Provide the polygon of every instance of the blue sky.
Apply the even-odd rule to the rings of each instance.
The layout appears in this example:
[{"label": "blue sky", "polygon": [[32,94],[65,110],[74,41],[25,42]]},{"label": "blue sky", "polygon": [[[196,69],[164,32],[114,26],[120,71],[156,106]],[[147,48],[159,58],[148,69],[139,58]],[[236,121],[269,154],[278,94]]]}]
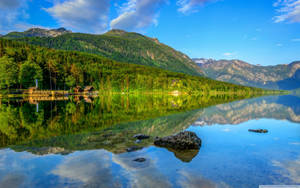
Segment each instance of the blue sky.
[{"label": "blue sky", "polygon": [[253,64],[269,65],[280,64],[286,64],[296,60],[300,60],[300,0],[172,0],[67,0],[0,0],[0,33],[4,34],[11,31],[22,31],[32,27],[54,28],[65,27],[75,32],[94,33],[98,34],[103,33],[113,28],[123,29],[140,33],[157,38],[162,42],[187,54],[192,58],[198,57],[218,59],[240,59]]}]

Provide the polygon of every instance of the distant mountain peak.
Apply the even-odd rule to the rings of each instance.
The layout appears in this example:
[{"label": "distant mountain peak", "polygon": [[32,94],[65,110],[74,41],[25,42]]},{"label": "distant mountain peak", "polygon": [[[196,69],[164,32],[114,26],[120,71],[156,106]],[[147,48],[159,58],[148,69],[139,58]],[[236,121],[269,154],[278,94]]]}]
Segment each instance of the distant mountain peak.
[{"label": "distant mountain peak", "polygon": [[109,30],[109,31],[105,33],[106,35],[121,36],[125,34],[130,33],[124,30],[118,29],[111,29],[113,30]]},{"label": "distant mountain peak", "polygon": [[128,32],[124,30],[118,29],[113,29],[109,31],[104,34],[104,35],[113,36],[118,36],[126,38],[128,38],[132,39],[141,37],[142,38],[149,38],[139,33],[133,32]]},{"label": "distant mountain peak", "polygon": [[67,28],[61,27],[57,29],[53,29],[60,32],[70,32],[72,31],[65,29]]},{"label": "distant mountain peak", "polygon": [[209,78],[215,79],[221,81],[230,82],[235,84],[239,84],[249,86],[265,88],[270,89],[277,89],[290,90],[295,89],[300,87],[300,61],[296,61],[292,63],[288,64],[274,65],[269,66],[255,65],[236,59],[232,60],[217,60],[201,58],[195,58],[194,61],[205,73]]},{"label": "distant mountain peak", "polygon": [[210,59],[200,58],[195,58],[191,59],[196,63],[199,64],[214,63],[216,61],[214,59]]},{"label": "distant mountain peak", "polygon": [[56,37],[67,33],[71,33],[73,32],[62,27],[57,29],[49,29],[34,27],[35,28],[31,28],[23,32],[13,32],[9,33],[3,37],[10,39],[8,38],[15,38],[32,37]]},{"label": "distant mountain peak", "polygon": [[47,32],[51,31],[56,32],[66,32],[71,33],[72,31],[65,29],[67,28],[62,27],[55,29],[48,29],[36,27],[32,27],[34,28],[31,28],[23,32]]}]

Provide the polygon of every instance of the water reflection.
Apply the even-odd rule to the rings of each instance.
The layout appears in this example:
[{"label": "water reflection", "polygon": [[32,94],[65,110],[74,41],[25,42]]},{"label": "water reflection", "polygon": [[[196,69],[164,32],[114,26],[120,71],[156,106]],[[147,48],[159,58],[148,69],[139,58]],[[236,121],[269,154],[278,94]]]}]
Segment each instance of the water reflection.
[{"label": "water reflection", "polygon": [[112,172],[111,154],[108,152],[101,150],[97,152],[93,152],[79,153],[66,158],[64,161],[51,171],[51,173],[58,176],[60,182],[64,182],[64,184],[68,183],[68,186],[82,185],[90,187],[96,187],[100,185],[104,187],[120,187],[121,183],[118,176],[113,176]]},{"label": "water reflection", "polygon": [[[35,106],[25,102],[3,101],[0,107],[0,126],[2,147],[9,148],[0,150],[0,187],[158,187],[214,187],[218,188],[239,187],[257,187],[261,184],[300,184],[300,109],[300,103],[299,98],[292,96],[273,96],[242,100],[233,97],[197,98],[187,98],[158,96],[154,97],[115,96],[110,98],[94,98],[91,103],[87,103],[82,100],[76,100],[56,102],[40,102],[38,113]],[[153,146],[153,140],[155,136],[167,136],[186,129],[195,132],[202,140],[202,146],[200,150],[187,152],[169,150]],[[150,139],[136,143],[132,136],[139,133],[150,135]],[[270,131],[266,134],[257,134],[248,132],[248,128],[264,128]],[[135,145],[142,148],[137,151],[128,153],[125,149]],[[140,163],[133,160],[140,157],[145,158],[145,162]]]},{"label": "water reflection", "polygon": [[87,103],[76,99],[62,102],[58,101],[44,102],[39,103],[39,112],[36,111],[36,106],[21,100],[2,101],[0,108],[0,146],[14,145],[20,143],[33,140],[38,140],[63,135],[71,135],[81,133],[101,131],[122,123],[135,122],[139,120],[151,119],[155,118],[206,107],[217,104],[237,100],[240,98],[233,96],[217,96],[201,97],[183,96],[179,97],[162,95],[154,96],[147,95],[145,96],[133,96],[116,95],[112,96],[102,96],[96,99],[91,103]]},{"label": "water reflection", "polygon": [[226,124],[238,124],[249,121],[249,120],[267,118],[281,120],[288,120],[292,122],[300,123],[300,98],[294,96],[273,96],[263,97],[245,100],[234,102],[227,104],[222,104],[218,105],[208,108],[206,108],[201,116],[194,124],[202,126],[203,125]]},{"label": "water reflection", "polygon": [[294,160],[288,160],[278,161],[276,160],[272,161],[273,165],[280,168],[279,172],[282,176],[290,179],[294,182],[298,184],[300,184],[300,156]]}]

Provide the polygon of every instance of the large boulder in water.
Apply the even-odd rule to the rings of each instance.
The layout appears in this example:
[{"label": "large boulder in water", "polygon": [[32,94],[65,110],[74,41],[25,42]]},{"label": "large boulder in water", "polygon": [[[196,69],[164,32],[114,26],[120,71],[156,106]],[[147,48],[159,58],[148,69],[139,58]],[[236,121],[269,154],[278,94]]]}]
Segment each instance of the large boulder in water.
[{"label": "large boulder in water", "polygon": [[177,150],[185,150],[196,149],[200,149],[201,145],[201,139],[193,132],[187,131],[183,131],[185,132],[181,132],[175,135],[165,137],[161,138],[156,138],[154,142],[155,145],[157,146],[169,148]]}]

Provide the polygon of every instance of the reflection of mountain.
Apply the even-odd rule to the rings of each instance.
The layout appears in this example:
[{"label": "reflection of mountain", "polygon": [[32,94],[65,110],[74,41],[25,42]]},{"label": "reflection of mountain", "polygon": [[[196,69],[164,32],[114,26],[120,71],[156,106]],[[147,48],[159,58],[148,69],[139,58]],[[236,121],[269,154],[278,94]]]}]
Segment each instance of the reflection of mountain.
[{"label": "reflection of mountain", "polygon": [[[91,104],[82,103],[74,104],[76,103],[57,104],[52,107],[57,110],[51,111],[44,110],[39,112],[45,119],[38,116],[28,116],[32,111],[23,109],[20,114],[22,115],[21,121],[12,121],[16,118],[9,119],[9,122],[22,123],[23,126],[15,130],[5,127],[1,127],[2,134],[11,135],[9,142],[14,143],[13,149],[17,151],[28,151],[39,155],[43,155],[53,153],[67,154],[79,150],[103,149],[115,153],[124,153],[127,147],[138,146],[146,147],[152,144],[155,136],[161,137],[176,133],[187,128],[192,124],[197,125],[230,124],[237,124],[254,119],[265,118],[280,119],[289,120],[295,122],[300,122],[299,107],[299,98],[292,96],[270,96],[233,102],[232,103],[222,104],[206,108],[202,108],[223,102],[232,100],[228,98],[224,101],[224,97],[216,98],[192,98],[188,99],[172,97],[163,98],[159,97],[155,99],[151,98],[144,98],[140,99],[134,98],[128,100],[121,97],[105,100],[108,101],[114,101],[114,103],[108,103],[103,100],[97,99]],[[134,135],[140,133],[150,135],[150,139],[144,140],[140,143],[135,143]],[[1,111],[5,115],[14,112],[13,109]],[[17,132],[23,140],[14,139],[14,134],[17,138]],[[2,137],[3,141],[9,136]]]},{"label": "reflection of mountain", "polygon": [[[91,134],[90,139],[106,139],[91,135],[102,130],[101,134],[106,134],[104,130],[112,127],[117,133],[123,134],[130,131],[132,127],[136,129],[132,132],[140,131],[149,134],[153,131],[157,131],[157,136],[161,134],[173,133],[172,131],[181,130],[183,126],[180,124],[187,118],[175,119],[177,118],[165,119],[152,119],[202,108],[213,105],[236,100],[235,96],[211,96],[207,97],[195,96],[178,96],[180,97],[162,95],[150,96],[151,95],[141,96],[134,96],[118,95],[114,96],[103,96],[96,99],[91,103],[62,101],[60,102],[48,102],[40,103],[38,113],[35,106],[27,103],[9,102],[3,102],[0,106],[0,137],[2,146],[14,145],[35,140],[51,139],[53,137],[67,135],[71,137],[75,134]],[[121,129],[123,125],[119,127],[124,133],[118,132],[118,124],[122,124],[139,121],[142,120],[149,120],[151,123],[145,123],[145,130],[141,130],[142,127],[140,122],[135,126],[131,126],[125,130]],[[164,125],[163,132],[158,131],[162,127],[150,128],[150,124],[154,125],[165,124],[175,124],[176,129],[172,126],[172,130],[168,130],[168,126]],[[111,137],[111,133],[107,133],[106,137]],[[61,147],[58,143],[55,147]],[[44,148],[46,154],[48,150]],[[120,136],[115,137],[120,139]],[[44,146],[40,145],[40,148]],[[57,151],[57,148],[53,150]]]},{"label": "reflection of mountain", "polygon": [[254,119],[266,118],[282,120],[288,120],[294,122],[300,122],[300,98],[293,96],[271,96],[269,97],[264,97],[258,98],[239,101],[231,103],[218,105],[204,109],[203,113],[195,124],[196,125],[202,125],[225,124],[238,124]]},{"label": "reflection of mountain", "polygon": [[[135,145],[145,147],[151,145],[155,136],[167,136],[183,130],[189,127],[201,114],[202,110],[195,110],[189,112],[181,113],[158,118],[134,122],[125,123],[113,126],[100,131],[88,133],[60,136],[47,139],[37,140],[29,142],[25,144],[12,147],[17,151],[22,151],[26,150],[39,155],[54,153],[66,154],[74,151],[81,150],[104,149],[114,153],[123,153],[128,148]],[[151,136],[151,139],[143,140],[140,144],[135,143],[134,135],[139,133],[147,134]]]}]

